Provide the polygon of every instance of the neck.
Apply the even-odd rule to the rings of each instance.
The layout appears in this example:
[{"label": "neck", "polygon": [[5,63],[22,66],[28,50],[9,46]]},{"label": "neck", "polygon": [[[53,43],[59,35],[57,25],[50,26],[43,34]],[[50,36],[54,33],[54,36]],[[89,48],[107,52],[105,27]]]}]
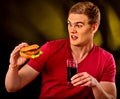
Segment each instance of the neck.
[{"label": "neck", "polygon": [[86,46],[77,46],[71,45],[72,54],[74,59],[78,61],[79,64],[88,54],[93,47],[93,44],[90,44]]}]

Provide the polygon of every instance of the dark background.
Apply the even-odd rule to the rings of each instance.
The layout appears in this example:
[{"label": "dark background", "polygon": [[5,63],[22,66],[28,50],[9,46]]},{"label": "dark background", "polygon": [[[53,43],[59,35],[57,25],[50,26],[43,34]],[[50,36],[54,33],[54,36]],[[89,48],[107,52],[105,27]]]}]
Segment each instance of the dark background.
[{"label": "dark background", "polygon": [[[22,42],[26,42],[30,44],[31,44],[35,43],[40,45],[40,46],[46,42],[46,41],[58,39],[62,38],[66,38],[68,36],[67,29],[67,14],[70,7],[75,3],[83,0],[0,0],[0,46],[1,44],[0,51],[0,99],[24,99],[28,97],[30,98],[28,99],[38,99],[40,89],[41,79],[41,75],[39,76],[32,82],[24,88],[19,91],[15,93],[8,93],[6,90],[4,85],[5,77],[9,64],[9,57],[11,52],[14,48],[17,45]],[[95,43],[113,54],[116,62],[117,71],[116,80],[117,89],[118,95],[118,99],[120,99],[120,9],[120,1],[118,0],[89,0],[91,1],[97,5],[98,5],[101,11],[101,24],[99,29],[95,36],[95,40],[94,38]]]}]

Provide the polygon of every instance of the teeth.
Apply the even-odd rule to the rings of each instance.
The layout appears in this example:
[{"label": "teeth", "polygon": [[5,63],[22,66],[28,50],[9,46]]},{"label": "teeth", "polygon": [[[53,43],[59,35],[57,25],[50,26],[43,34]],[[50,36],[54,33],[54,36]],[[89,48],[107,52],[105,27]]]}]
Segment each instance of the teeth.
[{"label": "teeth", "polygon": [[72,35],[70,36],[74,39],[77,39],[78,37],[74,35]]},{"label": "teeth", "polygon": [[74,34],[72,37],[75,38]]}]

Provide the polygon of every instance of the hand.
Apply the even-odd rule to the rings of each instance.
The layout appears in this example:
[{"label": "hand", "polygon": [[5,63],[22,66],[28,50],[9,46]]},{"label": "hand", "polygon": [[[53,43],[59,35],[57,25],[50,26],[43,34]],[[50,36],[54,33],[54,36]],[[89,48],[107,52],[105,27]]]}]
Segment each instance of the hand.
[{"label": "hand", "polygon": [[97,82],[98,84],[97,80],[86,72],[81,72],[83,73],[79,73],[75,75],[71,78],[71,82],[73,85],[74,86],[85,86],[92,87],[96,86]]},{"label": "hand", "polygon": [[18,68],[27,61],[27,59],[22,57],[21,57],[19,53],[21,48],[25,46],[29,46],[28,45],[27,43],[22,43],[20,44],[14,48],[14,49],[10,55],[10,66],[14,67],[12,68],[18,67]]}]

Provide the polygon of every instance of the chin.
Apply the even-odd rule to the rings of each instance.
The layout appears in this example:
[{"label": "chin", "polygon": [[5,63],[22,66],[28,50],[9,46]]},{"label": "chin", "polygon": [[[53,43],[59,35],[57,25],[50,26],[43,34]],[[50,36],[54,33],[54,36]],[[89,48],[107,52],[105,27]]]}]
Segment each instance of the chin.
[{"label": "chin", "polygon": [[73,45],[78,45],[79,44],[77,40],[70,40],[70,43]]},{"label": "chin", "polygon": [[76,46],[80,45],[80,44],[75,42],[71,42],[71,45]]}]

